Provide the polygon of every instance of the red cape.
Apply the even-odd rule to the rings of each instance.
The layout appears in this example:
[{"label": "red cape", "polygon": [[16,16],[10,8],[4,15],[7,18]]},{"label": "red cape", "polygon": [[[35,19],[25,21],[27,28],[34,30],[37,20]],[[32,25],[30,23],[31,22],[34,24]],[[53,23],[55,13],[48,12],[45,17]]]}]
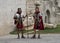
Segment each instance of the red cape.
[{"label": "red cape", "polygon": [[[44,30],[44,26],[42,18],[42,16],[39,17],[41,21],[40,21],[39,25],[40,23],[38,30]],[[34,29],[36,29],[36,25],[37,26],[34,22]]]}]

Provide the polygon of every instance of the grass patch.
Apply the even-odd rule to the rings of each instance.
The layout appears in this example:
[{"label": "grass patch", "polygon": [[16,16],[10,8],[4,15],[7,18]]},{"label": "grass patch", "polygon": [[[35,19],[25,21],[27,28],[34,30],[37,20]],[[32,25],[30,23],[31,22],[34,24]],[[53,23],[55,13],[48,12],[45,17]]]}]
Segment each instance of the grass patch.
[{"label": "grass patch", "polygon": [[[37,31],[38,34],[40,32],[42,34],[53,33],[60,33],[60,24],[59,26],[58,24],[56,28],[47,28],[46,26],[45,30]],[[30,34],[32,34],[35,33],[31,31],[33,31],[33,29],[29,30],[24,30],[24,33],[31,32],[32,32],[33,33],[28,33]],[[16,28],[14,31],[10,32],[10,34],[17,34]],[[21,34],[21,31],[20,32]]]},{"label": "grass patch", "polygon": [[[9,33],[11,34],[17,34],[17,29],[16,28],[11,32]],[[32,29],[30,30],[25,30],[22,32],[26,33],[34,30]],[[18,32],[21,33],[21,32],[22,31]]]}]

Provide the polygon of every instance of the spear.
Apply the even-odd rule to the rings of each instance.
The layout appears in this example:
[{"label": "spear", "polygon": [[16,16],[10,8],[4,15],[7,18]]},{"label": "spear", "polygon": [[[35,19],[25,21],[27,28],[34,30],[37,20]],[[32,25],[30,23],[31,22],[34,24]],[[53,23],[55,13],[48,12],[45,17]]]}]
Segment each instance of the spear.
[{"label": "spear", "polygon": [[26,3],[26,10],[27,22],[27,38],[29,38],[28,27],[28,19],[27,8],[27,0]]}]

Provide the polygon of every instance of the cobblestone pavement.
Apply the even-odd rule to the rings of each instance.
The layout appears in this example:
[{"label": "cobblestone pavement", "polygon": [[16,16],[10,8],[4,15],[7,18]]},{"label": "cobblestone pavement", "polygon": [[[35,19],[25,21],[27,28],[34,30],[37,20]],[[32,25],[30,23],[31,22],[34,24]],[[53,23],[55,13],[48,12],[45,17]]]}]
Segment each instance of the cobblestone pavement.
[{"label": "cobblestone pavement", "polygon": [[[23,39],[19,38],[21,39],[17,39],[17,35],[13,35],[1,36],[0,39],[0,43],[60,43],[60,34],[41,34],[41,39],[35,38],[37,39],[31,39],[32,35],[29,35],[30,38]],[[28,36],[26,35],[25,35],[26,37]]]}]

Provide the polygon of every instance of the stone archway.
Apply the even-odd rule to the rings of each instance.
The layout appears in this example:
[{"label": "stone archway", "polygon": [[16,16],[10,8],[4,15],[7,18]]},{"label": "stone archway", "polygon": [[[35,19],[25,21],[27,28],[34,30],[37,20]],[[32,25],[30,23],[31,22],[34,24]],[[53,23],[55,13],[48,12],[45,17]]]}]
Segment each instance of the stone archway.
[{"label": "stone archway", "polygon": [[47,23],[50,23],[50,10],[47,9],[46,12],[47,16],[45,17],[45,21],[47,21]]}]

